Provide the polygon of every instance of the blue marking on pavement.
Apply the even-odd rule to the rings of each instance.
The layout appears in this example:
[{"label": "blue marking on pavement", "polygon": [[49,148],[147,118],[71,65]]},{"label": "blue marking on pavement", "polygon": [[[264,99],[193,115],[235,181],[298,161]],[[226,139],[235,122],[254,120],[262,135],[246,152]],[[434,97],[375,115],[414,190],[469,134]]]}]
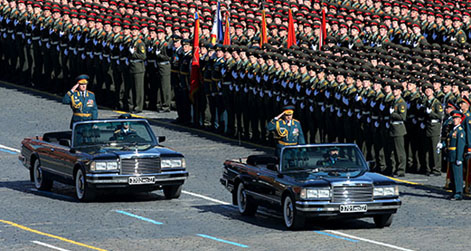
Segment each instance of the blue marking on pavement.
[{"label": "blue marking on pavement", "polygon": [[156,221],[151,219],[140,216],[130,213],[120,210],[116,210],[117,213],[119,213],[129,216],[145,221],[158,225],[162,225],[164,223]]},{"label": "blue marking on pavement", "polygon": [[0,151],[5,152],[11,154],[17,154],[17,153],[6,149],[0,148]]},{"label": "blue marking on pavement", "polygon": [[355,242],[359,242],[358,240],[354,240],[354,239],[347,238],[340,236],[328,233],[321,231],[314,231],[315,233],[325,235],[327,236],[336,238],[352,242],[357,243]]},{"label": "blue marking on pavement", "polygon": [[203,234],[196,234],[201,237],[210,239],[221,242],[228,244],[229,244],[244,248],[248,248],[249,246],[242,244],[241,244],[234,242],[225,240],[210,236]]}]

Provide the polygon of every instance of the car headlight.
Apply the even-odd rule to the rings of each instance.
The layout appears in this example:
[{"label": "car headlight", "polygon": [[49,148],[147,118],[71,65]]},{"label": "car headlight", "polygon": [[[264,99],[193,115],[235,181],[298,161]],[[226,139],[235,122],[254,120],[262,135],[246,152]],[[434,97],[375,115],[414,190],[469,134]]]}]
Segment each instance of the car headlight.
[{"label": "car headlight", "polygon": [[303,190],[302,188],[300,195],[301,199],[326,199],[330,198],[331,194],[330,193],[330,189],[326,188],[320,189],[304,188]]},{"label": "car headlight", "polygon": [[376,197],[384,197],[399,196],[399,193],[398,186],[386,186],[384,187],[375,187],[373,192],[373,196]]},{"label": "car headlight", "polygon": [[117,161],[93,161],[90,166],[90,170],[93,171],[114,171],[119,170],[118,163]]},{"label": "car headlight", "polygon": [[161,168],[185,168],[186,166],[185,159],[183,158],[174,158],[170,159],[162,159],[161,162]]}]

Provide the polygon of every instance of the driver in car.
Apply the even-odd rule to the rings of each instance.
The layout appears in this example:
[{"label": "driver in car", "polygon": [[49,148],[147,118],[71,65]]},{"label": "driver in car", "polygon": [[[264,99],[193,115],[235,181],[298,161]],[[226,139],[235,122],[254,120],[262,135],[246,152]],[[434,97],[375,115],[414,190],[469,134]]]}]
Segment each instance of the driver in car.
[{"label": "driver in car", "polygon": [[332,147],[334,148],[330,148],[328,152],[324,155],[325,157],[325,159],[323,160],[319,160],[317,164],[317,165],[328,166],[332,166],[339,161],[339,148],[337,147]]},{"label": "driver in car", "polygon": [[113,139],[118,140],[122,140],[130,136],[131,135],[137,135],[136,130],[130,128],[130,122],[123,122],[121,128],[115,131],[113,137]]}]

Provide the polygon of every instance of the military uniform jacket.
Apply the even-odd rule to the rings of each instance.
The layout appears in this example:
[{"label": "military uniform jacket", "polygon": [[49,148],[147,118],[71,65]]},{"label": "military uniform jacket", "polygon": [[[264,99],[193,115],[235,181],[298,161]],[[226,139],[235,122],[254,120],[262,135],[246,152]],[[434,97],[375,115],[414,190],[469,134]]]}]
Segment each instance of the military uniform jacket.
[{"label": "military uniform jacket", "polygon": [[73,111],[73,114],[71,122],[71,127],[74,122],[80,121],[93,120],[98,118],[98,111],[94,93],[90,91],[85,91],[84,96],[77,90],[73,91],[68,91],[63,98],[63,104],[70,104]]},{"label": "military uniform jacket", "polygon": [[425,112],[425,136],[429,137],[434,136],[439,136],[441,131],[441,123],[443,115],[443,109],[442,105],[438,99],[434,98],[435,99],[429,100],[426,103],[426,107],[432,110],[431,111],[430,113]]},{"label": "military uniform jacket", "polygon": [[406,135],[406,130],[404,122],[405,122],[407,114],[406,103],[402,97],[399,98],[394,100],[392,107],[394,109],[393,114],[392,112],[390,116],[391,120],[391,124],[389,130],[389,136],[393,137],[402,136]]},{"label": "military uniform jacket", "polygon": [[447,160],[450,162],[463,161],[463,156],[466,142],[465,137],[465,132],[462,126],[460,125],[454,127],[452,131],[449,134],[447,140]]},{"label": "military uniform jacket", "polygon": [[129,60],[129,72],[132,73],[141,73],[145,71],[145,67],[144,60],[146,60],[146,47],[144,42],[140,39],[135,39],[137,40],[133,41],[132,46],[134,49],[134,53],[130,53]]},{"label": "military uniform jacket", "polygon": [[274,137],[278,139],[277,143],[277,147],[280,148],[284,146],[291,145],[305,144],[304,135],[299,121],[294,119],[289,123],[282,119],[277,120],[273,119],[267,124],[267,130],[276,132]]}]

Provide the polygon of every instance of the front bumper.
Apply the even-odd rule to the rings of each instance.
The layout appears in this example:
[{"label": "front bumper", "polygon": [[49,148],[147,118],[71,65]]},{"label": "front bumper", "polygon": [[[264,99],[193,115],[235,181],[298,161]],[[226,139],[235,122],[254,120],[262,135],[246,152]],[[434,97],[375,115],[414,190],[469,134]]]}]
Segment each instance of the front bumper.
[{"label": "front bumper", "polygon": [[[146,186],[158,188],[162,186],[169,185],[179,185],[184,183],[187,178],[189,174],[187,171],[167,171],[167,172],[147,174],[133,175],[109,174],[98,174],[90,173],[86,174],[86,181],[90,184],[96,188],[141,188]],[[151,184],[143,184],[129,185],[129,177],[138,177],[155,177],[155,183]]]},{"label": "front bumper", "polygon": [[364,216],[392,213],[396,213],[397,209],[401,206],[401,202],[399,198],[393,199],[387,199],[375,200],[367,202],[360,202],[350,203],[347,205],[367,205],[367,212],[343,213],[340,212],[340,205],[345,205],[345,203],[332,203],[328,201],[296,201],[296,209],[303,214],[311,216],[347,216],[351,215]]}]

